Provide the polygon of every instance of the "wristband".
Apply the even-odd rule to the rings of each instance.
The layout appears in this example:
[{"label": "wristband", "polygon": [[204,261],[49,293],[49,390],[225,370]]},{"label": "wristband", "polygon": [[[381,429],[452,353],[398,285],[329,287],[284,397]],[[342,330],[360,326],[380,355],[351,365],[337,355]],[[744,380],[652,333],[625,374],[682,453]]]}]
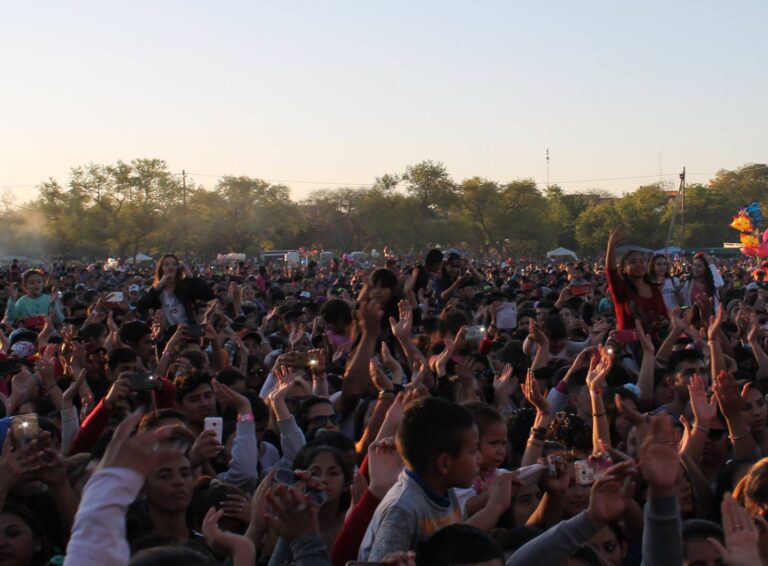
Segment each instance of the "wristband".
[{"label": "wristband", "polygon": [[604,412],[602,413],[592,413],[592,416],[595,417],[602,417],[606,416],[606,413]]},{"label": "wristband", "polygon": [[543,427],[533,427],[531,430],[530,438],[533,440],[543,441],[546,437],[547,430]]},{"label": "wristband", "polygon": [[240,423],[255,422],[255,420],[253,414],[245,414],[241,415],[237,415],[237,423]]}]

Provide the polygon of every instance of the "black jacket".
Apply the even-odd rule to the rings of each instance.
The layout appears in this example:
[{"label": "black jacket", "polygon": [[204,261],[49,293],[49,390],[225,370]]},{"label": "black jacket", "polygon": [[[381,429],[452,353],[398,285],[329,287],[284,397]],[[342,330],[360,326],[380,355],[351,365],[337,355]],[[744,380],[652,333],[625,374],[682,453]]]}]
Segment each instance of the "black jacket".
[{"label": "black jacket", "polygon": [[[181,280],[176,286],[173,293],[184,306],[188,321],[192,323],[196,322],[195,309],[195,301],[210,301],[216,297],[210,285],[205,281],[197,277],[189,277]],[[152,285],[146,295],[141,298],[137,304],[137,311],[142,314],[146,314],[151,309],[158,310],[162,310],[161,292]]]}]

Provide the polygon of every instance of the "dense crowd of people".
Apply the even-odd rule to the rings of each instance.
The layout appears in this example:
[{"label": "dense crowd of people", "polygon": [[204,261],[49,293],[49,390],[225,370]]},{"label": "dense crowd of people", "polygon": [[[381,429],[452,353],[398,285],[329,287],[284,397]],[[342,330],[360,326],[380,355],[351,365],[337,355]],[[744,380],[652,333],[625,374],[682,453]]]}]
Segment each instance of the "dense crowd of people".
[{"label": "dense crowd of people", "polygon": [[765,393],[768,374],[768,291],[764,267],[745,261],[719,262],[704,254],[683,258],[644,254],[630,247],[619,257],[620,229],[614,230],[600,262],[481,261],[455,250],[431,249],[421,258],[391,256],[365,268],[335,259],[329,265],[240,262],[224,265],[186,264],[173,254],[163,255],[153,268],[56,263],[42,268],[14,263],[0,274],[4,307],[0,362],[0,565],[255,565],[340,566],[361,563],[408,565],[768,565],[768,412]]}]

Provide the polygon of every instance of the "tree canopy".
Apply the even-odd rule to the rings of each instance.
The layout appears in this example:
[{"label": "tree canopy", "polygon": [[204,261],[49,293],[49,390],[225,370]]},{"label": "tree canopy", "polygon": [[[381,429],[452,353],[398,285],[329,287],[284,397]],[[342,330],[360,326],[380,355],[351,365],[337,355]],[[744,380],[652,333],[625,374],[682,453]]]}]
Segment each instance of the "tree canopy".
[{"label": "tree canopy", "polygon": [[[505,183],[477,176],[456,182],[441,162],[425,161],[406,167],[402,173],[387,173],[376,178],[370,187],[317,190],[301,201],[291,199],[289,187],[246,176],[224,176],[210,189],[191,183],[183,186],[180,176],[170,171],[164,160],[137,159],[108,165],[90,164],[73,167],[65,184],[51,178],[40,184],[38,199],[22,207],[13,207],[6,196],[0,206],[4,228],[0,244],[5,254],[78,258],[129,257],[138,252],[155,253],[168,250],[205,256],[229,252],[255,254],[262,250],[304,247],[344,251],[390,248],[404,253],[421,251],[430,246],[455,246],[488,255],[541,256],[548,249],[561,245],[585,255],[601,253],[609,230],[618,223],[624,224],[628,240],[651,248],[664,246],[676,192],[658,184],[644,185],[618,196],[598,191],[574,193],[557,186],[542,187],[532,179],[520,179]],[[737,209],[754,200],[768,206],[768,165],[750,164],[735,170],[720,170],[709,183],[688,185],[685,200],[686,218],[684,232],[676,231],[673,243],[687,247],[715,247],[736,237],[728,225]]]}]

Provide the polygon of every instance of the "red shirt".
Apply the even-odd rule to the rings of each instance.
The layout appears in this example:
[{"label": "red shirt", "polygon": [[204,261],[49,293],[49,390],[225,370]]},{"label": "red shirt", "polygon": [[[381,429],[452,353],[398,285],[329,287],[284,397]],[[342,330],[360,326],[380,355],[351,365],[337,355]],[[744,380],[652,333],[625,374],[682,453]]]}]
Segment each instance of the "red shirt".
[{"label": "red shirt", "polygon": [[646,332],[656,334],[653,324],[660,318],[668,319],[668,313],[659,286],[651,285],[651,297],[643,297],[630,287],[616,269],[609,269],[607,273],[608,287],[613,301],[618,330],[628,330],[635,329],[635,322],[638,318]]}]

